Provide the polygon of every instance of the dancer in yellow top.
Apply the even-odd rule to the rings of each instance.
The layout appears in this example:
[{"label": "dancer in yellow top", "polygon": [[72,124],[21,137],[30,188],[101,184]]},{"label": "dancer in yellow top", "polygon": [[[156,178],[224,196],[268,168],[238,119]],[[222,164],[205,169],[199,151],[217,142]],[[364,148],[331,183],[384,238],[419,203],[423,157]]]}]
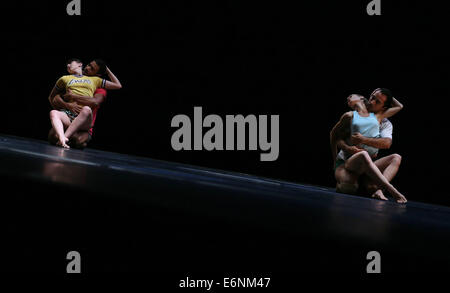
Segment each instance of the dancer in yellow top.
[{"label": "dancer in yellow top", "polygon": [[[49,98],[50,102],[58,94],[68,91],[80,96],[91,97],[93,98],[95,90],[98,88],[113,89],[120,89],[122,86],[120,82],[114,74],[106,67],[106,72],[111,81],[106,80],[96,76],[84,76],[82,73],[82,62],[78,59],[72,59],[67,62],[67,70],[70,75],[66,75],[59,78],[51,92]],[[74,113],[66,109],[62,110],[50,110],[50,118],[52,126],[58,137],[58,143],[56,144],[68,149],[69,147],[67,143],[72,135],[79,130],[87,130],[91,128],[93,116],[92,115],[92,109],[88,106],[83,106],[79,114]]]}]

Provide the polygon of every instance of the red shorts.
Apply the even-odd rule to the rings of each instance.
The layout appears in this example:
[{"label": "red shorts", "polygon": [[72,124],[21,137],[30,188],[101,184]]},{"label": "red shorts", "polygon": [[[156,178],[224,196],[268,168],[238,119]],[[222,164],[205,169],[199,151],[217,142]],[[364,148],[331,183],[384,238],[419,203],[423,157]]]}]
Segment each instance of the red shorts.
[{"label": "red shorts", "polygon": [[[92,126],[88,131],[91,137],[93,134],[93,129],[97,114],[98,107],[97,109],[94,109],[92,114],[93,114]],[[98,88],[94,93],[94,95],[98,94],[102,94],[105,99],[107,95],[107,91],[106,90],[102,88]]]}]

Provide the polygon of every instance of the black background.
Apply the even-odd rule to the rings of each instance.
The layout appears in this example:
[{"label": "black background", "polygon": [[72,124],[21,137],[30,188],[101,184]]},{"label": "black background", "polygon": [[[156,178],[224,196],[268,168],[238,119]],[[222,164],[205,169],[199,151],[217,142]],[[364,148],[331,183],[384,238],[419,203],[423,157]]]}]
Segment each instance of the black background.
[{"label": "black background", "polygon": [[[209,1],[120,1],[82,1],[82,16],[67,16],[66,11],[67,0],[58,4],[42,1],[4,5],[2,24],[2,59],[3,71],[1,133],[45,139],[50,128],[48,95],[57,79],[66,74],[64,61],[75,56],[87,62],[95,58],[105,59],[124,87],[119,91],[109,91],[107,100],[99,111],[90,147],[100,149],[247,173],[304,183],[333,186],[334,180],[329,144],[329,131],[347,109],[345,97],[354,92],[368,96],[375,87],[388,87],[405,106],[403,111],[391,119],[394,126],[393,148],[382,153],[399,153],[404,158],[394,184],[410,200],[450,205],[447,191],[448,121],[448,33],[444,7],[423,1],[382,1],[382,16],[367,16],[366,5],[371,1],[291,1],[287,2]],[[193,106],[202,106],[204,115],[251,114],[280,115],[280,156],[275,162],[263,162],[259,160],[260,151],[173,151],[169,141],[174,130],[169,122],[177,114],[187,114],[193,119]]]}]

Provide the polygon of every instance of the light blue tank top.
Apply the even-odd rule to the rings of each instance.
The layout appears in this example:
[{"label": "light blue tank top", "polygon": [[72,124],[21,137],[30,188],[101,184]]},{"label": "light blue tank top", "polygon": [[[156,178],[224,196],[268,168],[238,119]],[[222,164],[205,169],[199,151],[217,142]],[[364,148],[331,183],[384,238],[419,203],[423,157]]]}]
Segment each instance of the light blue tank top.
[{"label": "light blue tank top", "polygon": [[[357,132],[361,133],[364,137],[375,138],[380,137],[380,126],[378,121],[374,113],[370,113],[368,117],[363,117],[359,115],[357,111],[353,111],[353,117],[351,127],[351,135]],[[361,144],[360,147],[366,150],[371,156],[378,153],[378,149],[367,145]]]}]

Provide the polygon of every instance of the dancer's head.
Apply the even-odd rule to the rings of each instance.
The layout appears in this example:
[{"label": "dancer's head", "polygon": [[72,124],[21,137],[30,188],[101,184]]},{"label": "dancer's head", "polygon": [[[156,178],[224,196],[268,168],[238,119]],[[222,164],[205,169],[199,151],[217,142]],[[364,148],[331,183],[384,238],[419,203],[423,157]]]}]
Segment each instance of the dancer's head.
[{"label": "dancer's head", "polygon": [[103,76],[106,72],[106,65],[104,61],[100,59],[94,59],[94,60],[87,64],[84,69],[82,73],[88,76]]},{"label": "dancer's head", "polygon": [[350,108],[354,110],[356,109],[356,105],[363,102],[364,98],[362,95],[356,94],[351,94],[351,95],[347,97],[347,103]]},{"label": "dancer's head", "polygon": [[72,59],[67,60],[66,64],[67,72],[70,74],[80,74],[81,72],[82,67],[82,63],[80,59],[74,58],[70,58]]},{"label": "dancer's head", "polygon": [[377,113],[391,107],[393,98],[393,96],[390,90],[385,88],[376,88],[372,93],[366,105],[367,109],[371,112]]}]

